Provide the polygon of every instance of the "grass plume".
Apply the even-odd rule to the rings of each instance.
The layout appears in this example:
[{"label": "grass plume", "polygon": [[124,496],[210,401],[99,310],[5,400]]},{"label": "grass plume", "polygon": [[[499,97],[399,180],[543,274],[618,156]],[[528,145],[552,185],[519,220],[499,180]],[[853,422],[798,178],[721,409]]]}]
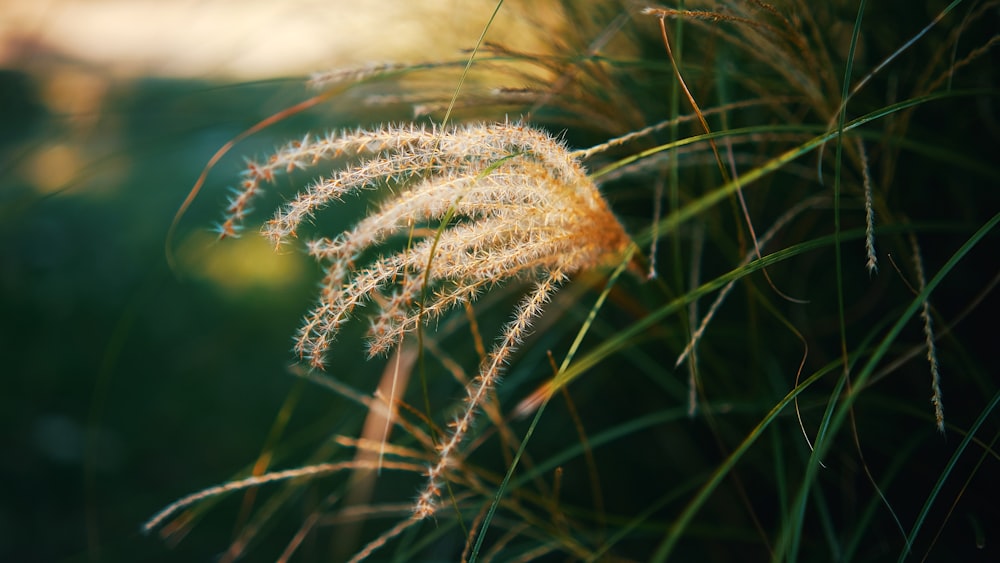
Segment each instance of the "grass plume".
[{"label": "grass plume", "polygon": [[[438,448],[439,458],[427,472],[428,482],[414,510],[421,517],[433,515],[443,479],[486,396],[496,384],[503,367],[559,284],[572,275],[619,259],[630,239],[579,162],[560,141],[538,129],[510,122],[441,128],[404,125],[342,132],[299,140],[285,145],[264,162],[249,162],[243,176],[242,189],[232,198],[220,229],[222,237],[235,235],[261,185],[272,182],[278,174],[310,168],[339,157],[358,161],[313,182],[274,214],[262,231],[276,246],[295,238],[301,225],[326,206],[350,194],[385,183],[391,195],[354,227],[332,238],[320,237],[307,242],[308,251],[326,270],[318,302],[307,315],[295,341],[295,352],[313,368],[323,369],[329,348],[343,325],[359,306],[374,302],[369,331],[369,356],[387,353],[421,324],[437,319],[451,309],[473,301],[481,291],[509,279],[534,279],[534,289],[522,300],[478,376],[468,386],[465,410],[452,422],[450,434]],[[410,237],[405,249],[363,263],[365,252],[394,236]]]}]

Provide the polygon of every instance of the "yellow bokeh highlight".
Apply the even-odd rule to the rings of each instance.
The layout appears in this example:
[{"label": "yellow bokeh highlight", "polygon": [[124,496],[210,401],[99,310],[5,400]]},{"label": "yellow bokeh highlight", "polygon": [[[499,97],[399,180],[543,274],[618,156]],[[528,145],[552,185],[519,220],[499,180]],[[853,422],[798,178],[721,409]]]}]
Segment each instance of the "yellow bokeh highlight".
[{"label": "yellow bokeh highlight", "polygon": [[84,160],[77,148],[65,143],[57,143],[43,147],[32,155],[27,164],[26,175],[28,179],[39,192],[46,194],[55,192],[65,187],[76,178],[83,165]]},{"label": "yellow bokeh highlight", "polygon": [[303,254],[287,248],[276,252],[272,244],[256,233],[250,232],[240,238],[219,240],[210,232],[199,232],[189,236],[178,248],[178,263],[184,274],[211,281],[226,291],[238,293],[261,289],[271,290],[290,287],[296,284],[308,274],[307,267],[309,260]]}]

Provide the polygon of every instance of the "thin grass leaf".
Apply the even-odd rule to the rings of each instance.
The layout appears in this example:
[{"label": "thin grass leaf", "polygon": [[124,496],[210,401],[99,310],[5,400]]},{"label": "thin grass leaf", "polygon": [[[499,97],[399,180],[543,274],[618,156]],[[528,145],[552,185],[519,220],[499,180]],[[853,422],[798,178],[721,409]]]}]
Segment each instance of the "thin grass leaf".
[{"label": "thin grass leaf", "polygon": [[[852,382],[852,390],[840,399],[822,433],[817,436],[814,450],[806,467],[806,473],[796,498],[795,506],[804,506],[805,498],[815,481],[819,465],[818,461],[823,456],[844,423],[854,403],[882,359],[899,336],[907,322],[917,313],[923,303],[946,276],[948,276],[958,263],[1000,223],[1000,213],[990,219],[965,242],[949,259],[901,314],[885,336],[866,361]],[[909,536],[906,541],[911,542]]]},{"label": "thin grass leaf", "polygon": [[910,551],[908,547],[912,546],[931,508],[941,491],[946,481],[950,478],[959,459],[964,453],[975,435],[1000,404],[1000,392],[997,392],[980,413],[976,420],[968,430],[960,443],[946,464],[934,486],[928,495],[920,512],[907,538],[907,548],[902,550],[897,561],[901,563],[905,560]]}]

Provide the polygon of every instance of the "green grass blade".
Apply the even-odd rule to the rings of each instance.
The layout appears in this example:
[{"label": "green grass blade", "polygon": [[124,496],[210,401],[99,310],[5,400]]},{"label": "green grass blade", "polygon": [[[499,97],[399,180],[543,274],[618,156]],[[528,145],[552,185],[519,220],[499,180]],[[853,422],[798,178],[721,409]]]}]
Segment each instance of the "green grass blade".
[{"label": "green grass blade", "polygon": [[824,433],[816,437],[814,452],[810,457],[802,484],[798,493],[796,505],[802,505],[810,487],[815,480],[819,467],[819,461],[830,446],[833,438],[844,424],[855,401],[880,362],[888,352],[890,347],[898,338],[904,327],[934,290],[968,252],[984,239],[1000,222],[1000,212],[989,220],[966,241],[927,284],[899,317],[873,352],[852,383],[852,391],[843,396]]},{"label": "green grass blade", "polygon": [[994,412],[1000,402],[1000,391],[998,391],[970,428],[946,465],[926,500],[907,538],[907,543],[897,561],[901,563],[905,560],[916,537],[921,528],[932,505],[940,493],[945,482],[951,474],[960,457],[965,451],[975,435],[985,422],[988,416]]}]

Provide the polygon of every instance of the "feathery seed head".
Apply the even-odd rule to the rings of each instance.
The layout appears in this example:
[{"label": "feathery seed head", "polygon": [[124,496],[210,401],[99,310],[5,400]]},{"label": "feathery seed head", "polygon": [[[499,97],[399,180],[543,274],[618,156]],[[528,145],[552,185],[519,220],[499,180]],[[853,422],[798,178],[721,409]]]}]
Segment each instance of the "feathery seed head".
[{"label": "feathery seed head", "polygon": [[[278,173],[314,167],[321,161],[345,157],[352,163],[302,189],[263,226],[263,233],[278,246],[296,236],[301,223],[344,195],[388,184],[392,193],[371,213],[335,238],[317,238],[305,243],[309,253],[326,267],[318,300],[296,335],[294,351],[313,367],[323,369],[327,350],[343,324],[360,304],[375,303],[369,327],[369,355],[387,353],[420,324],[437,318],[455,306],[473,301],[482,289],[515,277],[536,280],[534,288],[524,296],[477,376],[467,386],[464,410],[448,425],[450,434],[437,445],[437,461],[427,472],[428,480],[414,507],[414,518],[428,518],[437,510],[442,480],[453,465],[478,411],[499,380],[500,374],[559,284],[568,276],[620,258],[630,239],[577,159],[562,143],[541,130],[517,124],[495,123],[442,128],[405,125],[303,138],[280,149],[265,162],[247,164],[241,191],[234,196],[220,230],[224,237],[235,233],[261,183],[272,182]],[[408,236],[407,248],[363,262],[365,252],[402,233]]]},{"label": "feathery seed head", "polygon": [[[493,123],[442,128],[399,125],[302,138],[281,148],[265,162],[249,162],[243,174],[242,188],[233,198],[220,230],[224,236],[234,234],[262,183],[272,182],[279,173],[310,168],[325,160],[349,156],[352,163],[320,178],[294,196],[263,226],[263,233],[278,246],[296,236],[300,225],[326,206],[348,194],[388,183],[393,192],[376,210],[337,237],[308,240],[307,251],[327,269],[317,305],[308,313],[296,340],[295,351],[315,367],[321,367],[330,342],[355,307],[371,300],[378,304],[371,323],[370,354],[386,352],[421,321],[433,320],[454,306],[474,299],[482,288],[512,278],[547,278],[558,271],[560,278],[599,265],[619,255],[630,240],[579,162],[561,142],[543,131],[519,124]],[[391,236],[412,232],[413,240],[408,249],[380,257],[359,268],[354,265],[366,250],[378,246]],[[418,304],[422,294],[427,296],[422,308]],[[433,292],[425,292],[425,284],[435,287]],[[539,308],[543,300],[528,307]]]}]

